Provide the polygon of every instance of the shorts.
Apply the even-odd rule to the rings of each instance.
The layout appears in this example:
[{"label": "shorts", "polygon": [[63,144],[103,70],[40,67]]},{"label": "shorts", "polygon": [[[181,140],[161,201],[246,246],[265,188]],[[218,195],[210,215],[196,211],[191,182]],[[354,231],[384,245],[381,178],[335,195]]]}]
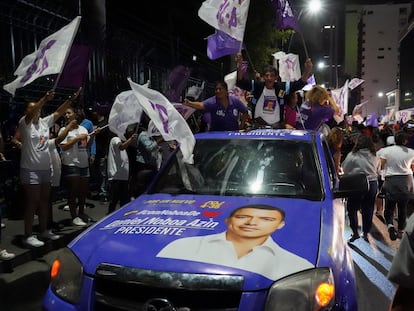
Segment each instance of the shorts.
[{"label": "shorts", "polygon": [[90,177],[89,168],[89,167],[82,168],[75,166],[62,165],[62,177],[80,176],[81,177]]},{"label": "shorts", "polygon": [[20,168],[20,178],[21,184],[26,185],[37,185],[51,183],[51,169],[45,170],[35,170],[23,168]]}]

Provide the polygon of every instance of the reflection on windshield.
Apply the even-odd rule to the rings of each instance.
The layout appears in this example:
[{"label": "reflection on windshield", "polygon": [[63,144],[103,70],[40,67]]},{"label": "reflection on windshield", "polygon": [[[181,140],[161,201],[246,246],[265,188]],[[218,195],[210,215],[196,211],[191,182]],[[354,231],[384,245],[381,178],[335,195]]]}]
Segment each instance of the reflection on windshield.
[{"label": "reflection on windshield", "polygon": [[150,193],[158,192],[176,194],[195,193],[209,195],[253,195],[299,197],[314,200],[321,200],[322,194],[320,179],[313,150],[311,144],[306,142],[289,140],[233,140],[229,139],[211,140],[198,140],[194,149],[194,164],[183,163],[180,151],[166,169]]}]

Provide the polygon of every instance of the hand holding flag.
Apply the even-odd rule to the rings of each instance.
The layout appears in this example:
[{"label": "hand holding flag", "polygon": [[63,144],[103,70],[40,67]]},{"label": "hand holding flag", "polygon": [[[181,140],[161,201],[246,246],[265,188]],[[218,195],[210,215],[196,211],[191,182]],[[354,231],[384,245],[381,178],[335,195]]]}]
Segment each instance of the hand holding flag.
[{"label": "hand holding flag", "polygon": [[14,96],[17,88],[23,87],[29,84],[39,77],[47,75],[60,73],[62,70],[71,47],[74,38],[77,32],[81,18],[79,15],[70,23],[40,42],[39,49],[24,57],[19,66],[14,73],[17,77],[14,81],[3,86],[4,90],[5,90]]},{"label": "hand holding flag", "polygon": [[187,123],[182,116],[168,100],[165,96],[158,92],[135,83],[130,79],[128,79],[133,93],[145,112],[154,123],[155,126],[163,137],[165,141],[171,141],[176,140],[180,145],[184,161],[191,164],[193,163],[193,150],[195,143],[195,139],[193,134]]}]

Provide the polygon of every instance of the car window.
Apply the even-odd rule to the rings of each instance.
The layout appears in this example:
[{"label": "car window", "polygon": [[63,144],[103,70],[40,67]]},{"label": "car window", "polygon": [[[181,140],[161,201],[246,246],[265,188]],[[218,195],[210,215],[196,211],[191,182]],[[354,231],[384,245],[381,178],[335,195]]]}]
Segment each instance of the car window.
[{"label": "car window", "polygon": [[316,164],[311,142],[286,140],[222,139],[199,139],[196,143],[194,150],[194,164],[183,163],[181,153],[177,152],[175,156],[160,176],[150,192],[178,193],[195,193],[209,195],[252,195],[298,197],[314,200],[321,200],[322,194],[319,172]]}]

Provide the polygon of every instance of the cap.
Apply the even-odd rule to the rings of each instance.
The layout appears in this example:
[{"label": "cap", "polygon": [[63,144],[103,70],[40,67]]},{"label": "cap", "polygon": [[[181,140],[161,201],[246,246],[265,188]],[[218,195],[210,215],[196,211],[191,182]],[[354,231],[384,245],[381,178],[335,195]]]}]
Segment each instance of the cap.
[{"label": "cap", "polygon": [[394,136],[388,136],[386,140],[386,144],[387,146],[394,145],[395,145],[395,140]]}]

